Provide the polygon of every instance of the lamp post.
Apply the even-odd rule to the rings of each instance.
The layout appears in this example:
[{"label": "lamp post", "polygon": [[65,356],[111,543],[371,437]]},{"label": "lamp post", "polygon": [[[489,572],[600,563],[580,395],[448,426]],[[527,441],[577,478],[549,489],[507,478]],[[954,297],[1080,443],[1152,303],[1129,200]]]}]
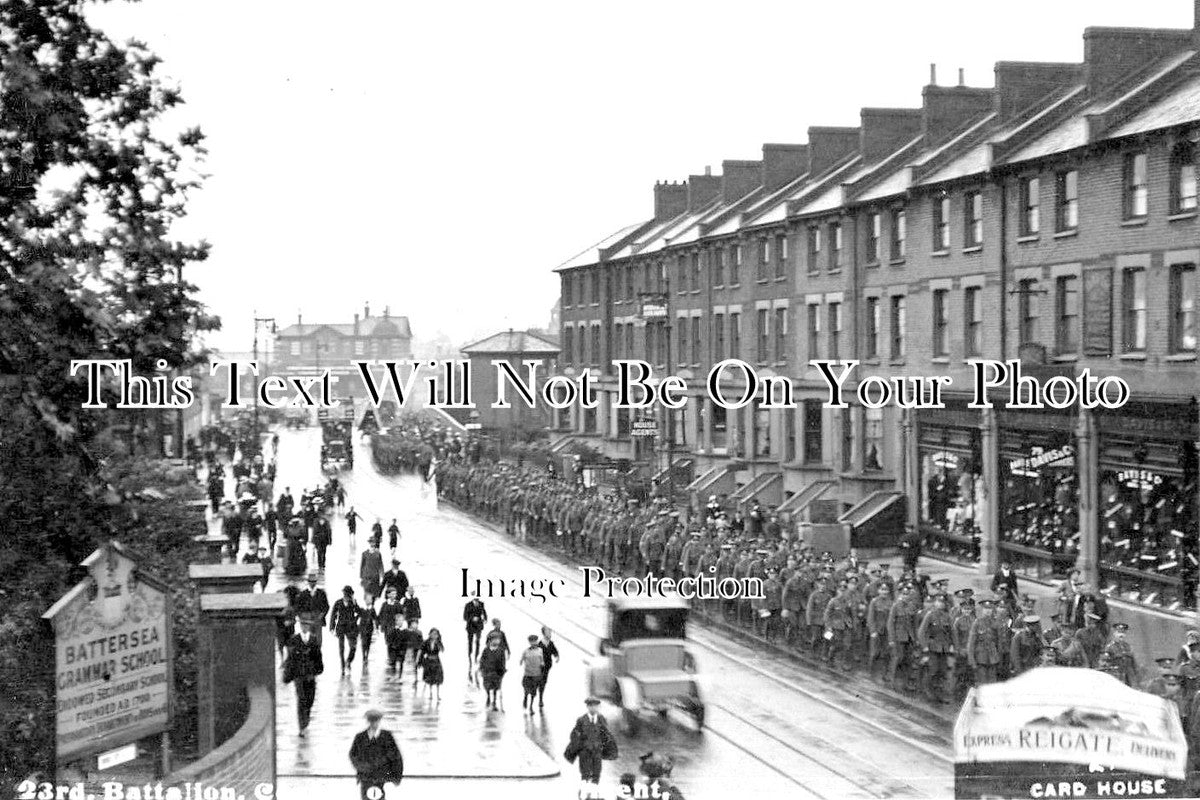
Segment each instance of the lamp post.
[{"label": "lamp post", "polygon": [[[270,324],[270,331],[273,336],[277,332],[276,320],[271,317],[258,317],[255,309],[254,324],[253,351],[253,358],[256,363],[258,359],[258,333],[260,325]],[[261,448],[259,412],[259,393],[255,390],[254,395],[253,418],[254,444],[256,448]]]}]

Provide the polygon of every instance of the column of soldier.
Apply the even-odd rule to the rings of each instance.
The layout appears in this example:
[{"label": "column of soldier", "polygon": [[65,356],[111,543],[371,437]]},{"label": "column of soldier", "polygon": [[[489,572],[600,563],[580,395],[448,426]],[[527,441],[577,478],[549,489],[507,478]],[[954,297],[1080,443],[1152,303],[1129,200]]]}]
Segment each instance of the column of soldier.
[{"label": "column of soldier", "polygon": [[1200,658],[1160,658],[1156,674],[1140,670],[1128,641],[1126,623],[1108,624],[1105,600],[1073,576],[1047,620],[1036,614],[1036,598],[1017,593],[1016,577],[1005,564],[986,595],[964,587],[950,592],[947,579],[934,580],[916,571],[916,556],[903,565],[861,562],[854,553],[840,559],[815,551],[800,539],[786,536],[774,508],[751,503],[745,514],[725,497],[710,496],[702,517],[685,525],[680,511],[661,496],[646,503],[598,494],[572,478],[560,480],[552,470],[501,462],[467,463],[451,459],[441,468],[439,492],[455,504],[501,525],[514,538],[617,573],[642,576],[648,570],[675,578],[708,574],[718,579],[760,577],[765,587],[763,600],[707,602],[701,610],[726,623],[752,629],[766,643],[805,653],[846,672],[858,669],[906,691],[923,690],[933,702],[944,703],[964,694],[970,686],[1007,679],[1041,664],[1103,669],[1130,685],[1171,693],[1185,713],[1200,686]]}]

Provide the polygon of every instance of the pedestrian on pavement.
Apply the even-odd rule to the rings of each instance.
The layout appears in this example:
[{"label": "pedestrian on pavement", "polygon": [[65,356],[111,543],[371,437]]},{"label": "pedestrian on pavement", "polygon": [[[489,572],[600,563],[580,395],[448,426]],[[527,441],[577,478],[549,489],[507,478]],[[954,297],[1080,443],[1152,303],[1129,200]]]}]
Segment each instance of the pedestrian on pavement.
[{"label": "pedestrian on pavement", "polygon": [[326,619],[331,608],[326,591],[318,586],[318,573],[310,572],[307,579],[309,587],[306,591],[311,595],[310,612],[316,621],[318,629],[323,629]]},{"label": "pedestrian on pavement", "polygon": [[399,656],[397,672],[398,676],[402,675],[406,656],[410,658],[414,668],[413,684],[416,688],[420,675],[420,655],[425,641],[416,620],[412,620],[405,623],[401,620],[396,623],[399,627],[398,642],[398,652]]},{"label": "pedestrian on pavement", "polygon": [[401,562],[394,557],[391,561],[391,568],[383,574],[382,583],[384,589],[394,588],[398,598],[404,598],[408,592],[409,586],[409,580],[406,574],[400,567]]},{"label": "pedestrian on pavement", "polygon": [[506,635],[501,629],[501,622],[499,618],[492,619],[493,629],[488,632],[485,640],[485,644],[492,642],[493,640],[497,641],[506,662],[511,654],[511,649],[508,644]]},{"label": "pedestrian on pavement", "polygon": [[404,654],[401,634],[403,622],[399,604],[394,590],[388,589],[385,594],[385,598],[378,611],[378,622],[379,630],[383,635],[388,655],[387,660],[389,672],[395,670],[398,663],[402,666]]},{"label": "pedestrian on pavement", "polygon": [[415,592],[413,588],[409,586],[401,603],[401,611],[406,623],[415,621],[419,622],[421,615],[421,608],[419,599],[415,596]]},{"label": "pedestrian on pavement", "polygon": [[[440,704],[440,687],[443,683],[444,677],[440,656],[445,649],[439,629],[431,627],[428,638],[423,643],[417,657],[416,666],[420,669],[425,685],[431,688],[431,698],[436,693],[436,701]],[[415,620],[411,624],[415,626]]]},{"label": "pedestrian on pavement", "polygon": [[531,716],[534,712],[534,701],[543,678],[544,654],[537,635],[529,635],[528,640],[528,646],[520,658],[520,664],[523,668],[522,686],[523,690],[523,709],[526,709]]},{"label": "pedestrian on pavement", "polygon": [[371,604],[380,596],[381,592],[384,569],[382,556],[378,548],[378,542],[373,540],[368,550],[362,554],[360,565],[360,578],[364,593],[364,602]]},{"label": "pedestrian on pavement", "polygon": [[395,518],[394,517],[387,530],[390,551],[394,553],[397,549],[400,532]]},{"label": "pedestrian on pavement", "polygon": [[345,516],[349,538],[351,542],[354,542],[356,533],[357,524],[357,520],[363,519],[362,515],[358,514],[352,504]]},{"label": "pedestrian on pavement", "polygon": [[468,661],[472,666],[478,658],[482,633],[487,617],[485,606],[476,591],[464,607],[463,618],[466,624]]},{"label": "pedestrian on pavement", "polygon": [[349,752],[349,757],[360,783],[362,800],[378,800],[385,797],[387,783],[395,783],[398,787],[402,779],[404,767],[402,755],[391,732],[381,728],[382,711],[371,709],[365,715],[368,725],[367,729],[356,734]]},{"label": "pedestrian on pavement", "polygon": [[332,541],[332,534],[330,525],[327,519],[323,517],[319,517],[315,520],[312,541],[316,551],[318,570],[324,573],[326,561],[326,552]]},{"label": "pedestrian on pavement", "polygon": [[[357,647],[359,618],[361,611],[354,599],[354,589],[348,585],[343,588],[343,596],[333,606],[329,624],[330,630],[334,632],[338,640],[338,649],[342,676],[352,667]],[[349,651],[348,658],[346,654],[347,643]]]},{"label": "pedestrian on pavement", "polygon": [[594,796],[600,778],[603,760],[615,759],[618,755],[616,741],[608,729],[606,719],[598,713],[599,701],[596,697],[588,697],[585,701],[586,713],[577,719],[570,735],[569,743],[564,753],[564,758],[572,764],[578,757],[581,781],[585,784],[584,789]]},{"label": "pedestrian on pavement", "polygon": [[541,709],[544,705],[544,693],[548,680],[549,673],[554,662],[558,661],[560,657],[558,649],[552,639],[552,631],[544,625],[541,629],[542,639],[540,646],[543,652],[543,672],[538,688],[538,705]]},{"label": "pedestrian on pavement", "polygon": [[283,683],[294,683],[296,692],[297,702],[299,737],[305,737],[316,692],[316,677],[323,673],[323,661],[319,643],[313,631],[312,621],[301,621],[300,632],[293,636],[288,645],[288,655],[283,668]]},{"label": "pedestrian on pavement", "polygon": [[381,546],[383,533],[383,529],[381,521],[378,517],[372,525],[371,541],[373,541],[377,547]]},{"label": "pedestrian on pavement", "polygon": [[369,654],[375,630],[378,626],[378,615],[373,605],[359,606],[358,629],[362,658],[363,670],[367,670]]},{"label": "pedestrian on pavement", "polygon": [[479,672],[481,676],[486,694],[486,704],[489,709],[502,709],[502,700],[500,692],[502,679],[506,670],[506,655],[500,648],[500,638],[489,638],[485,647],[479,658]]}]

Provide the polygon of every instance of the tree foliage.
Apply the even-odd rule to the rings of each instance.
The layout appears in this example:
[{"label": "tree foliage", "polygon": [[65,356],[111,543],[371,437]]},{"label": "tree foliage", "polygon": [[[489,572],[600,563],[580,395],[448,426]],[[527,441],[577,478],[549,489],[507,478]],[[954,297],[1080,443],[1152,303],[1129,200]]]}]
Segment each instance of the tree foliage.
[{"label": "tree foliage", "polygon": [[[160,359],[172,368],[186,367],[201,357],[196,334],[218,326],[197,299],[184,267],[205,260],[208,244],[181,242],[172,232],[202,179],[203,137],[198,129],[178,130],[169,115],[183,103],[179,91],[159,76],[158,59],[140,42],[118,44],[88,22],[83,0],[11,0],[0,4],[0,529],[0,751],[0,783],[50,767],[53,751],[53,655],[40,614],[80,577],[77,563],[105,538],[121,539],[177,585],[187,585],[182,570],[192,556],[188,522],[177,505],[149,512],[114,500],[121,489],[140,480],[171,484],[168,475],[122,475],[121,460],[96,455],[97,437],[114,417],[82,410],[84,381],[69,377],[70,361],[82,358],[130,359],[138,374],[153,373]],[[177,602],[176,631],[186,662],[188,651],[190,597]],[[189,671],[185,664],[175,687],[186,689]]]}]

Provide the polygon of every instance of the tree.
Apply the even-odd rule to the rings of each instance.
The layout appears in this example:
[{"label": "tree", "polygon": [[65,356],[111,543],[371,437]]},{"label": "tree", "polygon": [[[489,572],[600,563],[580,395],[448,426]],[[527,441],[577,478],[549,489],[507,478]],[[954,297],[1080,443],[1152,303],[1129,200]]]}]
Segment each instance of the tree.
[{"label": "tree", "polygon": [[164,115],[182,103],[180,92],[157,76],[158,59],[137,41],[119,45],[87,22],[82,0],[16,0],[0,4],[0,527],[0,681],[8,694],[0,709],[0,784],[45,768],[53,746],[53,655],[47,665],[42,611],[79,578],[76,564],[102,540],[138,530],[138,521],[112,502],[103,463],[91,453],[97,435],[113,417],[82,410],[85,383],[68,375],[72,358],[129,359],[138,374],[153,373],[161,360],[169,369],[184,368],[204,356],[196,344],[197,333],[218,327],[185,279],[184,268],[207,257],[208,244],[177,241],[171,226],[184,216],[188,196],[202,181],[203,135],[195,128],[173,133]]}]

